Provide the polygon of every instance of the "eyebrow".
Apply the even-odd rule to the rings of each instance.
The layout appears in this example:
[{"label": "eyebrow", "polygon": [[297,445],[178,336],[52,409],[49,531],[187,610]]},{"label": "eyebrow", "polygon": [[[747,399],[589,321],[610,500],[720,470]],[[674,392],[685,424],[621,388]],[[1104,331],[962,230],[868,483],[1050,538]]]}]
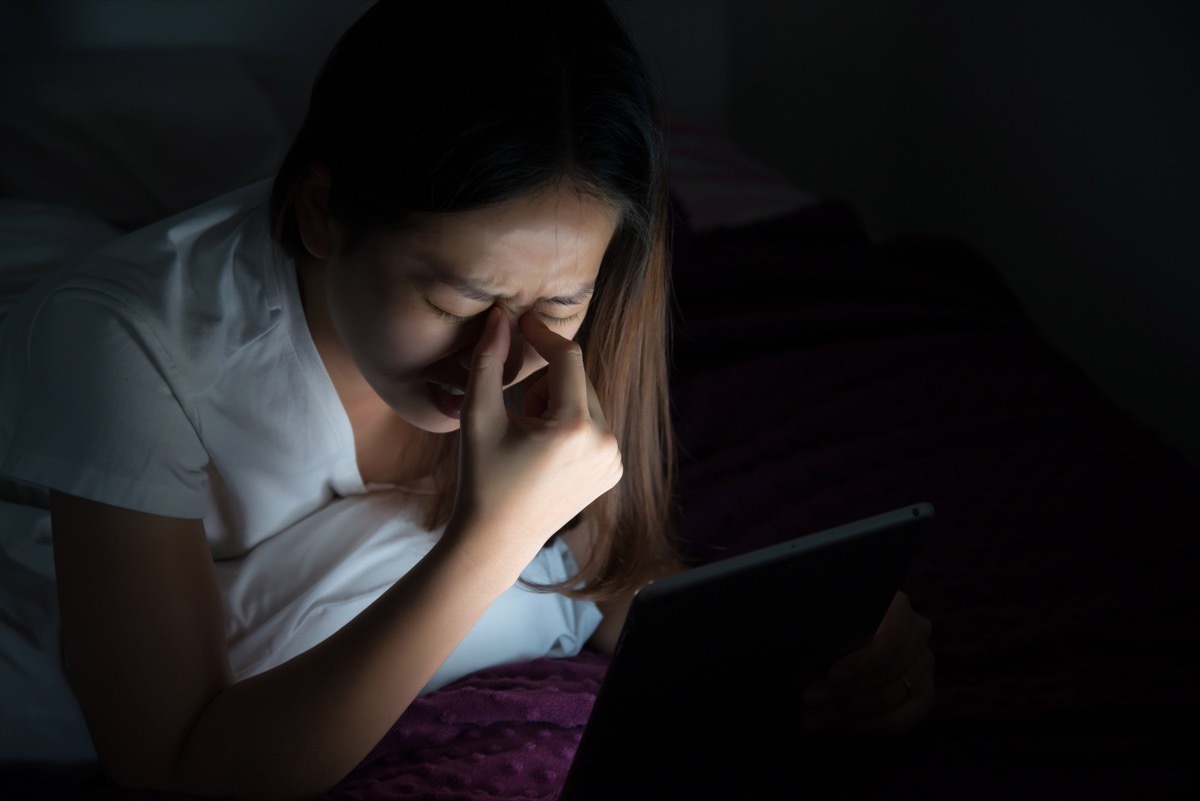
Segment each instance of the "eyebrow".
[{"label": "eyebrow", "polygon": [[[429,280],[439,283],[472,300],[492,303],[502,300],[506,300],[509,296],[494,293],[479,285],[438,266],[431,266],[425,275]],[[595,283],[587,283],[572,294],[539,299],[537,303],[544,303],[563,306],[576,306],[588,300],[594,293]]]}]

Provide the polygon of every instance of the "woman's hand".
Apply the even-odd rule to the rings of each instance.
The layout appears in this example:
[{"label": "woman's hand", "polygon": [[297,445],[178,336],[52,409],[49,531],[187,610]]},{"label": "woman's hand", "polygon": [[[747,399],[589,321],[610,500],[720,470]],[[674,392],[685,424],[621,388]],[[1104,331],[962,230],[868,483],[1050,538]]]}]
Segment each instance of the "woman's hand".
[{"label": "woman's hand", "polygon": [[931,624],[928,619],[914,612],[905,593],[897,591],[874,637],[868,644],[833,663],[826,675],[806,687],[803,698],[808,709],[800,716],[800,725],[807,731],[839,738],[855,738],[884,736],[909,730],[927,717],[935,700],[934,657],[929,647]]},{"label": "woman's hand", "polygon": [[506,558],[512,555],[523,567],[556,531],[622,478],[622,465],[617,440],[610,431],[585,371],[580,345],[556,334],[532,314],[525,314],[518,321],[525,339],[548,363],[547,375],[526,393],[523,416],[511,415],[503,400],[503,372],[511,337],[501,309],[492,308],[474,352],[462,415],[460,475],[453,520],[476,532],[488,532],[488,554]]}]

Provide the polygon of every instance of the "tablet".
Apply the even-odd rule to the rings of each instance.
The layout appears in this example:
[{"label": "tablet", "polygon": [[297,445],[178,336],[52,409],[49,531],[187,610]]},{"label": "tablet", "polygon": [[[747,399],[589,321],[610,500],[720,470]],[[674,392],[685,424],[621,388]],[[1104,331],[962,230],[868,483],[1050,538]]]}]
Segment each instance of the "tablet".
[{"label": "tablet", "polygon": [[931,503],[921,502],[696,568],[649,584],[636,593],[565,783],[561,801],[582,801],[594,798],[661,798],[744,797],[759,778],[792,770],[782,759],[799,765],[807,743],[794,724],[802,710],[801,691],[839,657],[869,641],[901,584],[935,511]]}]

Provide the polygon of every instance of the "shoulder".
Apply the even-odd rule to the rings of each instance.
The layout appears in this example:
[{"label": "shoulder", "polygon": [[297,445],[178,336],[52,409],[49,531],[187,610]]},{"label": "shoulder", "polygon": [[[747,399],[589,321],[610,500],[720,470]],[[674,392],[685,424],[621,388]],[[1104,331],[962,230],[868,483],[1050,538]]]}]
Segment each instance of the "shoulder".
[{"label": "shoulder", "polygon": [[5,321],[5,340],[76,328],[82,322],[75,313],[55,313],[64,304],[78,310],[82,303],[101,310],[138,339],[151,338],[182,361],[188,361],[188,352],[223,352],[243,341],[255,338],[277,322],[284,304],[278,275],[280,254],[270,239],[267,210],[270,181],[266,179],[120,237],[53,274],[28,294]]},{"label": "shoulder", "polygon": [[211,411],[206,404],[218,379],[245,385],[245,371],[267,360],[264,355],[241,370],[232,356],[248,341],[258,348],[281,346],[262,334],[276,326],[278,288],[267,258],[270,243],[266,223],[266,186],[252,186],[118,239],[40,283],[4,318],[0,341],[0,471],[37,485],[159,514],[190,516],[202,511],[207,454],[202,432]]}]

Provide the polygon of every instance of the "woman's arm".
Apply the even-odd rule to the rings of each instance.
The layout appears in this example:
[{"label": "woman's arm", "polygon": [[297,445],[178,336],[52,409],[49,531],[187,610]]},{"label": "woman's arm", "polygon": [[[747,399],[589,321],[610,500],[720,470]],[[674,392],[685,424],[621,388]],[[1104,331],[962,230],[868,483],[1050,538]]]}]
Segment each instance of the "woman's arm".
[{"label": "woman's arm", "polygon": [[510,331],[495,308],[473,355],[462,419],[462,468],[453,516],[433,549],[389,590],[342,629],[308,651],[260,675],[234,683],[228,663],[222,604],[202,523],[130,511],[55,492],[51,504],[64,642],[70,675],[102,764],[116,781],[127,786],[259,799],[306,797],[321,793],[346,775],[380,739],[491,604],[513,583],[548,538],[621,478],[621,457],[584,372],[580,346],[554,333],[532,315],[522,317],[524,337],[548,361],[548,404],[539,416],[511,417],[503,405],[502,382]]},{"label": "woman's arm", "polygon": [[493,600],[514,582],[525,564],[517,557],[506,562],[498,552],[482,560],[468,546],[472,532],[448,532],[429,555],[354,621],[311,650],[265,673],[234,684],[226,655],[223,611],[212,562],[200,521],[158,517],[55,493],[51,508],[65,650],[72,684],[84,711],[98,755],[112,779],[125,786],[264,799],[310,796],[330,787],[350,771],[381,738]]}]

